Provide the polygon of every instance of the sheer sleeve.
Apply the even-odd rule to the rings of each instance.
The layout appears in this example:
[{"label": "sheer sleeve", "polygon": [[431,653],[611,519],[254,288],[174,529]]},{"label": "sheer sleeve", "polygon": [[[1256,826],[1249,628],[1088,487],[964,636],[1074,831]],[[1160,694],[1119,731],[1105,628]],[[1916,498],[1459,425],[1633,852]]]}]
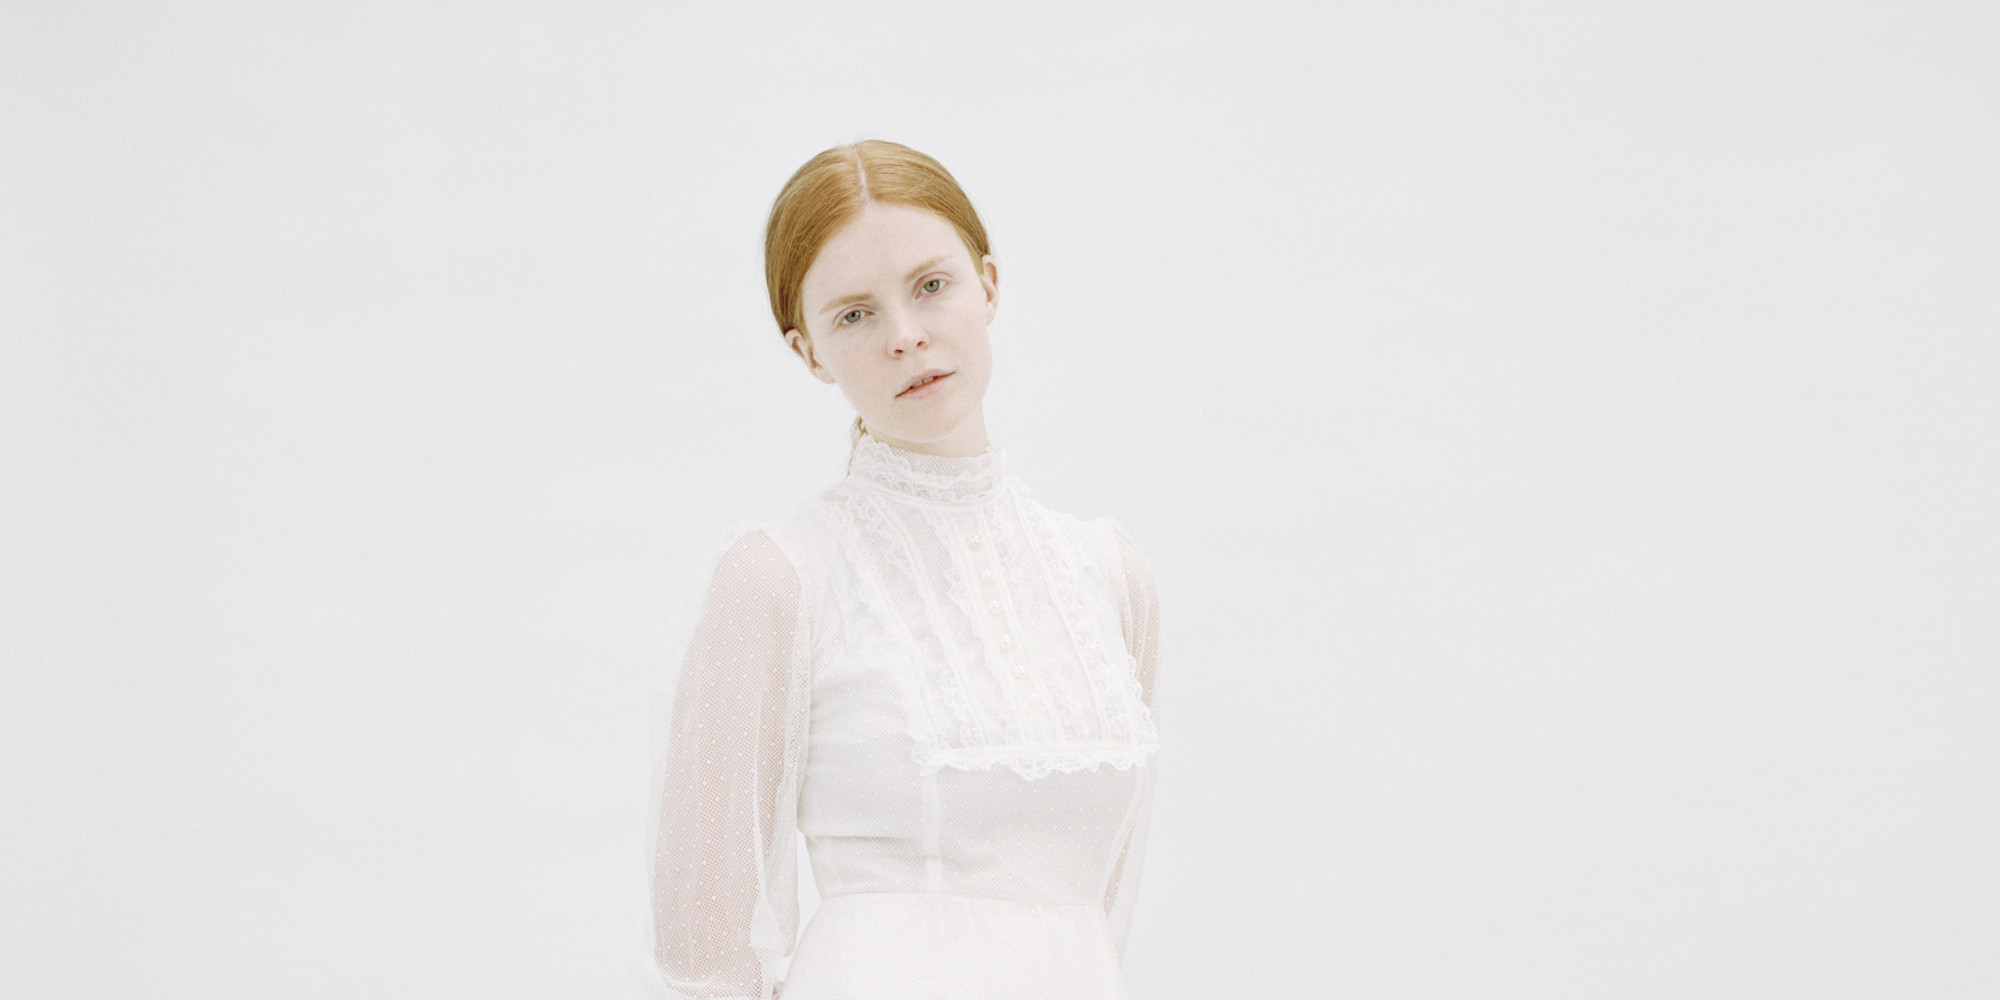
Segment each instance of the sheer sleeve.
[{"label": "sheer sleeve", "polygon": [[664,766],[656,780],[658,810],[652,857],[652,943],[656,993],[663,986],[671,997],[769,1000],[775,995],[778,963],[791,953],[797,931],[796,812],[809,712],[809,646],[799,575],[781,548],[762,530],[743,534],[718,560],[690,637],[674,692]]},{"label": "sheer sleeve", "polygon": [[[1112,523],[1124,576],[1120,592],[1121,616],[1125,641],[1135,663],[1143,699],[1158,725],[1157,668],[1159,613],[1154,580],[1148,563],[1121,526]],[[1135,805],[1134,816],[1107,885],[1104,903],[1108,923],[1119,958],[1123,959],[1138,888],[1152,810],[1158,758],[1157,750],[1145,766],[1143,783]]]}]

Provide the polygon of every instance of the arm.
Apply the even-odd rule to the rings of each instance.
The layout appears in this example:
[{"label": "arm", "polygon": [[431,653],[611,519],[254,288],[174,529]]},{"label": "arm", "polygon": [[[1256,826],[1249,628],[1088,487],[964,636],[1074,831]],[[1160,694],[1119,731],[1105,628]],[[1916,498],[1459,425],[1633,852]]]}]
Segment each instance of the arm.
[{"label": "arm", "polygon": [[652,868],[653,960],[666,985],[682,997],[771,999],[777,962],[791,952],[797,929],[796,810],[809,706],[809,661],[798,575],[777,545],[764,532],[751,532],[730,548],[716,566],[675,690]]},{"label": "arm", "polygon": [[[1142,696],[1157,725],[1158,713],[1156,698],[1159,614],[1154,581],[1149,565],[1124,531],[1114,525],[1124,572],[1121,613],[1125,641],[1135,663]],[[1104,902],[1108,922],[1119,957],[1123,958],[1139,884],[1152,808],[1158,752],[1144,767],[1144,774],[1135,807],[1135,815],[1108,882]]]}]

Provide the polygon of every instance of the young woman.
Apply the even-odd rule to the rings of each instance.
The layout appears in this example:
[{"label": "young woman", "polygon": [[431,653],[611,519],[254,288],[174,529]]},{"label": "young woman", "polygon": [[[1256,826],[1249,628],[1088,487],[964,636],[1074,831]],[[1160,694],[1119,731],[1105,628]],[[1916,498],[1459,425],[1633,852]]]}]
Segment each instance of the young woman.
[{"label": "young woman", "polygon": [[[987,327],[996,312],[998,275],[983,226],[956,180],[932,158],[894,143],[871,141],[826,150],[800,168],[776,199],[766,231],[766,273],[773,313],[785,341],[814,378],[839,386],[858,414],[847,475],[784,519],[738,533],[716,559],[675,689],[653,856],[653,966],[671,995],[710,998],[1064,998],[1104,1000],[1124,996],[1120,967],[1137,888],[1154,787],[1157,604],[1147,562],[1111,518],[1084,522],[1035,503],[988,437],[981,403],[992,370]],[[796,832],[803,832],[822,903],[797,941]]]}]

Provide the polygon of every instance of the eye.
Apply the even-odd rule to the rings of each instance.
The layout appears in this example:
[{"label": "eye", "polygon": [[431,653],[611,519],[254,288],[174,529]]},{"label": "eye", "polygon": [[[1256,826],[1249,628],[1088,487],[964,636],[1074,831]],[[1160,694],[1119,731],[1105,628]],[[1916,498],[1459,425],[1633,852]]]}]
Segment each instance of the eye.
[{"label": "eye", "polygon": [[921,290],[927,293],[934,294],[942,289],[945,283],[945,279],[941,278],[931,278],[920,286]]},{"label": "eye", "polygon": [[863,314],[863,310],[858,309],[852,309],[840,315],[836,321],[837,325],[850,325],[855,322],[859,321]]}]

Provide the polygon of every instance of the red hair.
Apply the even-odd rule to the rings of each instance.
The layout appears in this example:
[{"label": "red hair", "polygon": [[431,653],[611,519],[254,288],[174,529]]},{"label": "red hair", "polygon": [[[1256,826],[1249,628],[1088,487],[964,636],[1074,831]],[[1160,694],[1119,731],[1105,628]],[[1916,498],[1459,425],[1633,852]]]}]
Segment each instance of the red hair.
[{"label": "red hair", "polygon": [[986,232],[972,204],[952,175],[935,159],[900,144],[879,140],[867,140],[823,150],[794,172],[773,203],[765,238],[766,279],[772,311],[781,333],[795,329],[806,334],[801,291],[806,275],[823,246],[871,201],[904,205],[930,211],[951,223],[977,263],[991,252]]}]

